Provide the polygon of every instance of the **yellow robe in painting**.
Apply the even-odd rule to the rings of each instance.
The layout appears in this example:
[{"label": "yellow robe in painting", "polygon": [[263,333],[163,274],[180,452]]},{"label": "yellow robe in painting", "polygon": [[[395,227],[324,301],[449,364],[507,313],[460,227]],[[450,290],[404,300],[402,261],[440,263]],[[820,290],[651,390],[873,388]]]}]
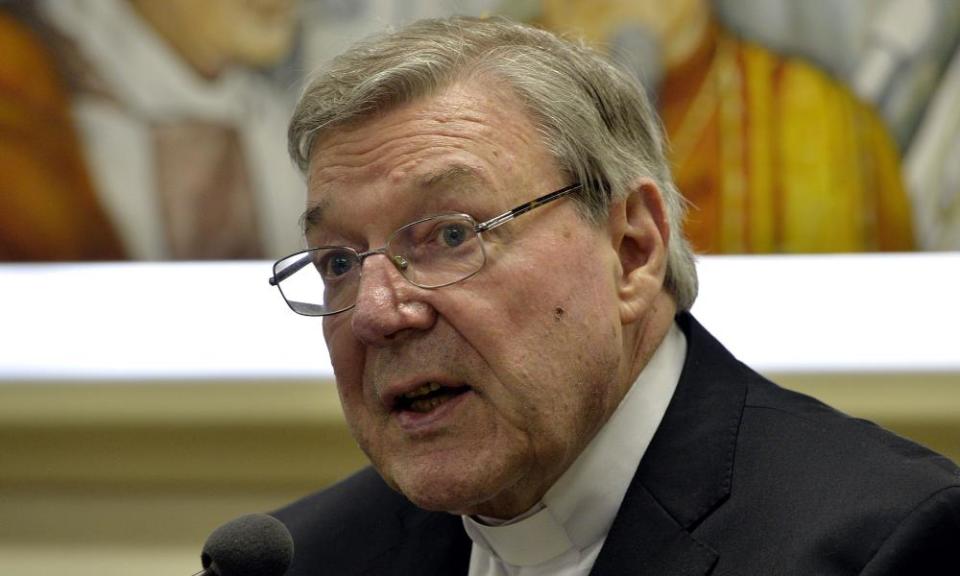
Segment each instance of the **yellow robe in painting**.
[{"label": "yellow robe in painting", "polygon": [[662,86],[661,114],[671,142],[671,160],[677,185],[692,203],[685,228],[697,250],[715,253],[807,253],[911,250],[913,246],[910,205],[901,175],[895,145],[877,114],[829,76],[800,60],[781,57],[716,29],[689,61],[669,72]]},{"label": "yellow robe in painting", "polygon": [[27,27],[0,10],[0,261],[73,260],[121,259],[124,253],[116,234],[99,204],[87,170],[69,110],[68,98],[49,53]]},{"label": "yellow robe in painting", "polygon": [[[692,204],[684,227],[696,250],[703,253],[807,253],[911,250],[914,245],[910,205],[901,174],[895,145],[878,115],[837,81],[802,60],[780,56],[763,47],[738,39],[714,24],[688,60],[668,70],[660,89],[659,107],[671,145],[670,155],[676,184]],[[629,2],[572,3],[591,7],[571,22],[570,2],[544,2],[539,23],[561,29],[574,25],[591,40],[603,44],[629,17]]]}]

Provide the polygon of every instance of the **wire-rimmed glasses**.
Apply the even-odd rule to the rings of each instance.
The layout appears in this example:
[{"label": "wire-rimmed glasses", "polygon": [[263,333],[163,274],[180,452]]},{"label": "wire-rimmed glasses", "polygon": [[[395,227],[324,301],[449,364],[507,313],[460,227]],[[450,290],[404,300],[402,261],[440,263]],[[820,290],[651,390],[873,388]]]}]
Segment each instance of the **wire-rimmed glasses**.
[{"label": "wire-rimmed glasses", "polygon": [[269,283],[278,287],[285,301],[294,312],[308,316],[327,316],[348,310],[355,305],[359,288],[363,261],[368,257],[378,254],[386,256],[405,279],[419,288],[436,289],[465,280],[480,271],[486,260],[482,234],[504,224],[525,213],[580,189],[582,185],[575,183],[520,205],[480,224],[467,214],[448,213],[429,216],[407,224],[394,232],[383,247],[362,252],[343,246],[321,246],[297,252],[275,262]]}]

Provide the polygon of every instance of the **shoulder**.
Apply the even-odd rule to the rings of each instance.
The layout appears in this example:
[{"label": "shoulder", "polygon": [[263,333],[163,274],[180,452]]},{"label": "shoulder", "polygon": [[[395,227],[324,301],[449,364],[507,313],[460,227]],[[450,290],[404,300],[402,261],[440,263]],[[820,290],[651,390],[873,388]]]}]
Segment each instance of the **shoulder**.
[{"label": "shoulder", "polygon": [[960,470],[948,459],[869,421],[849,416],[813,398],[784,389],[755,374],[748,381],[741,426],[740,448],[757,458],[786,467],[802,466],[809,471],[823,470],[833,483],[869,484],[875,496],[886,494],[893,497],[913,492],[921,494],[947,486],[960,486]]},{"label": "shoulder", "polygon": [[322,569],[323,573],[348,574],[357,560],[367,557],[371,552],[371,545],[384,544],[392,540],[399,512],[404,508],[406,500],[389,488],[372,468],[366,468],[331,487],[304,497],[272,513],[288,527],[294,542],[294,561],[289,574],[310,574]]},{"label": "shoulder", "polygon": [[780,388],[756,375],[749,382],[740,426],[729,511],[737,510],[759,533],[774,534],[778,556],[795,558],[813,574],[856,573],[883,574],[917,573],[916,569],[935,566],[938,559],[952,558],[960,562],[955,544],[960,538],[960,472],[954,462],[872,423],[843,414],[809,397]]},{"label": "shoulder", "polygon": [[782,388],[754,371],[735,358],[690,316],[680,322],[688,337],[688,357],[685,372],[691,381],[686,384],[686,403],[700,405],[695,413],[703,417],[722,417],[710,411],[724,410],[723,418],[735,417],[737,421],[734,473],[749,477],[763,468],[766,482],[773,480],[769,475],[774,473],[793,474],[786,486],[800,481],[833,486],[835,491],[847,485],[869,488],[874,496],[888,495],[892,498],[909,494],[928,494],[942,487],[960,485],[960,469],[949,459],[868,421],[845,414],[812,397]]},{"label": "shoulder", "polygon": [[[722,489],[707,515],[693,519],[694,535],[719,553],[718,573],[818,574],[823,575],[937,573],[923,570],[939,561],[960,563],[960,469],[948,459],[872,423],[842,413],[813,398],[781,388],[739,362],[689,316],[679,319],[688,337],[688,360],[671,410],[665,418],[669,442],[650,445],[659,457],[659,466],[651,466],[648,475],[656,477],[659,494],[673,494],[663,487],[681,484]],[[682,448],[693,450],[695,445],[700,459],[714,458],[714,467],[693,466],[670,455]],[[665,501],[675,510],[683,510],[683,501],[674,495]],[[685,480],[677,471],[692,471],[705,479]],[[657,470],[666,466],[671,475]]]},{"label": "shoulder", "polygon": [[[344,575],[353,574],[405,574],[410,567],[432,562],[440,566],[459,566],[469,549],[459,516],[421,510],[387,485],[374,469],[368,467],[332,487],[307,496],[271,513],[288,527],[294,540],[294,562],[288,572],[288,576],[305,576],[319,573]],[[423,549],[429,543],[432,549]]]},{"label": "shoulder", "polygon": [[406,499],[388,487],[374,470],[368,467],[329,488],[306,496],[272,513],[286,525],[295,539],[303,538],[312,541],[324,541],[331,544],[344,545],[353,537],[397,519],[399,514],[413,506]]}]

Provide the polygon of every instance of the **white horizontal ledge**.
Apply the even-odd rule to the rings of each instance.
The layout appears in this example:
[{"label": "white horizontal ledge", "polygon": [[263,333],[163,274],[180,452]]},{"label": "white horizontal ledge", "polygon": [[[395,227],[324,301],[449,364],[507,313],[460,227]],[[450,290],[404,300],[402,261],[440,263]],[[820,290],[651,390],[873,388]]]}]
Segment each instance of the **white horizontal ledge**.
[{"label": "white horizontal ledge", "polygon": [[268,285],[271,263],[259,261],[234,262],[0,265],[0,315],[7,327],[0,336],[0,380],[49,379],[144,379],[203,378],[218,379],[288,377],[329,377],[333,374],[323,340],[320,319],[297,317],[285,305],[276,288]]},{"label": "white horizontal ledge", "polygon": [[[332,371],[323,340],[320,319],[297,316],[287,309],[276,289],[268,285],[269,262],[65,264],[0,265],[0,382],[32,380],[111,380],[315,378],[332,379]],[[890,255],[703,257],[698,262],[702,289],[693,313],[743,361],[764,372],[960,372],[960,253]]]},{"label": "white horizontal ledge", "polygon": [[948,372],[960,375],[960,253],[923,253],[886,255],[765,256],[701,258],[698,265],[702,288],[693,313],[743,361],[764,373],[861,372]]}]

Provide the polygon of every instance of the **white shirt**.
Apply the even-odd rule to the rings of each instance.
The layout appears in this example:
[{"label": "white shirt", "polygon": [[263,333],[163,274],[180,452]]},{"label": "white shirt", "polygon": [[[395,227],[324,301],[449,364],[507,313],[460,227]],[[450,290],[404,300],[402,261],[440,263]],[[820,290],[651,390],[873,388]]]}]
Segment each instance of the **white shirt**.
[{"label": "white shirt", "polygon": [[531,510],[517,518],[496,526],[482,523],[469,516],[463,516],[465,530],[473,542],[468,576],[586,576],[592,568],[645,451],[661,421],[678,383],[686,353],[686,338],[675,323],[609,420],[570,467],[547,492],[540,503]]}]

